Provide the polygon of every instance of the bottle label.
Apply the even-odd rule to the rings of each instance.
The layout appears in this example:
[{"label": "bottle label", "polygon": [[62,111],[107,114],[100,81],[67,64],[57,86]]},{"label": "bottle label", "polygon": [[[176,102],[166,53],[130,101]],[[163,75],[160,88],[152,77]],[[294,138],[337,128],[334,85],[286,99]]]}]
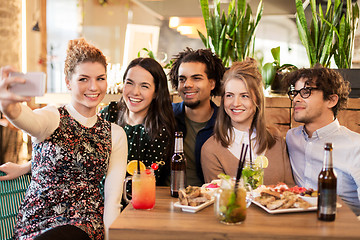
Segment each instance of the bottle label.
[{"label": "bottle label", "polygon": [[319,212],[322,214],[331,215],[336,213],[336,190],[332,189],[321,189],[318,202],[319,206]]},{"label": "bottle label", "polygon": [[175,191],[176,192],[180,189],[185,188],[185,171],[177,171],[172,170],[171,173],[171,191]]},{"label": "bottle label", "polygon": [[183,151],[183,139],[181,138],[176,138],[175,141],[175,146],[174,153],[182,153]]}]

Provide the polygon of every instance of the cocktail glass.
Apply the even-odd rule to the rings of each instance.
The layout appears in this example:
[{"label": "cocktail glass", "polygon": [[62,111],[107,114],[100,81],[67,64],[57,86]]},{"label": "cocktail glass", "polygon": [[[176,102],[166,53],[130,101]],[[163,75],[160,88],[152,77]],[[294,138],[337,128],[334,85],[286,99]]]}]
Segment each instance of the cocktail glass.
[{"label": "cocktail glass", "polygon": [[261,185],[263,185],[264,171],[264,170],[259,164],[255,164],[255,161],[251,161],[248,159],[247,158],[244,167],[242,171],[242,178],[244,181],[244,183],[248,183],[253,188],[251,189],[255,189]]},{"label": "cocktail glass", "polygon": [[245,184],[241,178],[238,186],[236,194],[234,191],[235,178],[231,179],[222,179],[220,188],[217,191],[215,195],[215,200],[214,209],[215,215],[220,222],[228,225],[241,224],[246,218],[246,209],[250,206],[252,197],[252,190],[250,184]]},{"label": "cocktail glass", "polygon": [[152,209],[155,204],[155,190],[156,188],[154,172],[152,169],[147,169],[140,171],[140,175],[136,170],[133,176],[130,176],[125,179],[124,190],[125,188],[126,190],[126,185],[129,180],[132,179],[132,192],[131,197],[132,197],[131,201],[127,198],[125,190],[124,191],[124,199],[128,202],[132,203],[134,209]]}]

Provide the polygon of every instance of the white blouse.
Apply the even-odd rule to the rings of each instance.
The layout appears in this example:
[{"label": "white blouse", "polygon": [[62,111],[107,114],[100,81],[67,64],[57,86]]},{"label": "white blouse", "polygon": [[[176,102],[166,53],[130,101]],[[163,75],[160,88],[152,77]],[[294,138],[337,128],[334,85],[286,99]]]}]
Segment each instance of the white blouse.
[{"label": "white blouse", "polygon": [[[233,127],[234,137],[234,141],[229,145],[228,149],[233,155],[239,159],[240,159],[242,144],[249,144],[249,132],[247,131],[241,131]],[[252,159],[254,159],[258,156],[256,153],[257,149],[256,144],[256,130],[254,130],[251,135],[251,149]],[[249,145],[246,156],[246,159],[250,159],[250,145]],[[230,134],[230,130],[229,133],[227,134]],[[262,155],[264,154],[259,154]]]}]

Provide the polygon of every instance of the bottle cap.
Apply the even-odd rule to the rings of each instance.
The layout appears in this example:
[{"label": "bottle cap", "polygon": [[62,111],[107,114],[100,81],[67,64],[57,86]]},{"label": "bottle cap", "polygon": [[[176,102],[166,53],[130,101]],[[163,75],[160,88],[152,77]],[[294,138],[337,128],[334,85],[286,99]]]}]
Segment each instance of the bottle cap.
[{"label": "bottle cap", "polygon": [[332,143],[325,143],[324,148],[326,150],[332,150],[333,148]]},{"label": "bottle cap", "polygon": [[175,137],[183,137],[183,132],[181,131],[177,131],[179,132],[175,132]]}]

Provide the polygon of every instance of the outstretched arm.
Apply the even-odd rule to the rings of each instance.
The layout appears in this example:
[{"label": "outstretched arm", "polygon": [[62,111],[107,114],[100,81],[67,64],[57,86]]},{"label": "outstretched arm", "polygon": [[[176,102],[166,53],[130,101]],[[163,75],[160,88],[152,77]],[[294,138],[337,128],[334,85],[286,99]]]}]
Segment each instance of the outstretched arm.
[{"label": "outstretched arm", "polygon": [[2,165],[0,165],[0,171],[4,172],[7,175],[3,176],[0,176],[0,181],[9,180],[17,178],[31,171],[31,162],[26,163],[21,165],[10,162],[9,162]]}]

